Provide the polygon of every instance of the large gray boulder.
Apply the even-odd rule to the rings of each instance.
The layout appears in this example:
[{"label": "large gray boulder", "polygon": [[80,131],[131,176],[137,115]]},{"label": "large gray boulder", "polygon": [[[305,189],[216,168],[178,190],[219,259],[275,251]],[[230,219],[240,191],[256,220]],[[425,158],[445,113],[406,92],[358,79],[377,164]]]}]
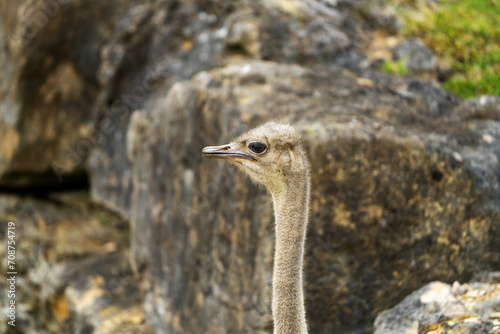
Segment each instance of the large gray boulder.
[{"label": "large gray boulder", "polygon": [[442,334],[449,333],[460,334],[483,333],[500,333],[499,313],[500,297],[500,272],[479,274],[469,283],[461,284],[456,281],[451,285],[440,282],[432,282],[414,292],[394,307],[381,313],[375,321],[375,334],[410,334],[429,333]]},{"label": "large gray boulder", "polygon": [[449,282],[466,279],[476,272],[496,268],[500,262],[497,245],[500,240],[499,217],[499,153],[500,129],[495,109],[488,104],[477,103],[478,110],[490,107],[490,117],[477,118],[459,111],[469,108],[451,94],[420,80],[397,78],[370,72],[360,75],[338,68],[317,67],[310,69],[298,66],[253,61],[197,74],[191,81],[175,84],[164,97],[158,97],[156,105],[133,116],[127,136],[128,155],[132,166],[132,184],[131,215],[133,260],[145,296],[147,319],[158,332],[181,333],[265,333],[271,330],[270,291],[273,245],[273,219],[269,195],[230,166],[201,159],[200,151],[203,146],[224,143],[247,127],[273,118],[293,123],[303,132],[311,160],[313,193],[305,263],[307,316],[311,333],[329,333],[333,331],[367,330],[377,314],[433,279]]},{"label": "large gray boulder", "polygon": [[[177,10],[178,2],[166,0],[134,1],[92,1],[83,3],[75,0],[25,0],[13,2],[1,2],[0,7],[0,62],[2,68],[0,82],[0,187],[14,189],[35,187],[49,189],[60,187],[87,186],[87,159],[95,147],[102,148],[103,154],[97,155],[96,165],[104,159],[113,167],[125,158],[123,149],[118,144],[125,131],[129,115],[162,83],[168,88],[168,82],[188,78],[200,70],[213,67],[213,57],[207,57],[223,42],[215,43],[213,36],[205,36],[203,48],[189,39],[217,20],[215,15],[205,12],[214,5],[183,1],[183,6]],[[103,189],[95,199],[106,198],[112,208],[120,212],[120,206],[110,204],[118,201],[125,209],[129,204],[106,189],[99,180],[100,173],[94,172],[94,188]],[[99,168],[103,180],[113,183],[113,175],[103,168]],[[186,28],[186,22],[191,22],[194,27]]]},{"label": "large gray boulder", "polygon": [[0,76],[0,182],[1,188],[46,187],[55,188],[60,186],[86,182],[85,161],[93,146],[93,106],[99,90],[97,75],[100,66],[101,48],[122,16],[131,6],[132,1],[104,2],[95,1],[91,4],[74,1],[59,0],[45,1],[26,0],[22,1],[4,1],[0,5],[0,62],[2,69]]}]

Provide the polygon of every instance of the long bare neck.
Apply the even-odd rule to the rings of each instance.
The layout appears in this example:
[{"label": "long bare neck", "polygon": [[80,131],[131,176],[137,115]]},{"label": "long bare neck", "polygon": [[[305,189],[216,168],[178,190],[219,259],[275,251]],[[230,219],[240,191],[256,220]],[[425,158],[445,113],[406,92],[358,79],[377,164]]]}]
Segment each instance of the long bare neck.
[{"label": "long bare neck", "polygon": [[302,273],[303,269],[304,246],[308,216],[310,186],[308,171],[303,175],[298,175],[289,180],[286,188],[273,192],[273,196],[276,224],[276,241],[273,276],[273,297],[272,306],[274,321],[274,334],[307,334],[305,315]]}]

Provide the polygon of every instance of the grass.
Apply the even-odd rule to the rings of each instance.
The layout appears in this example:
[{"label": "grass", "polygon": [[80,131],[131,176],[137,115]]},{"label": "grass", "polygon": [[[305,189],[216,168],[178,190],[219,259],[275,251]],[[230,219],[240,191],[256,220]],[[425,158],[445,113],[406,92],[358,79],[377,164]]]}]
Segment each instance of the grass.
[{"label": "grass", "polygon": [[391,61],[387,60],[383,62],[382,68],[385,72],[393,74],[402,75],[410,74],[408,73],[411,72],[407,69],[406,64],[405,64],[407,60],[408,59],[404,58],[395,61]]},{"label": "grass", "polygon": [[453,74],[443,85],[447,89],[465,98],[486,94],[495,95],[500,95],[500,23],[500,2],[496,0],[438,0],[437,3],[411,0],[393,0],[389,2],[399,10],[403,18],[405,25],[402,33],[408,37],[418,37],[442,59],[450,64]]}]

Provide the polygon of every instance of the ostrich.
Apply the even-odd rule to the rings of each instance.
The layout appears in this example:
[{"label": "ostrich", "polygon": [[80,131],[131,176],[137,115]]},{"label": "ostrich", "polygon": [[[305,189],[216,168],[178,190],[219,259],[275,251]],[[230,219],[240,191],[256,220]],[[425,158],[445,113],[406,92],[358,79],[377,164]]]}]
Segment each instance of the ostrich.
[{"label": "ostrich", "polygon": [[205,147],[202,151],[203,156],[207,158],[216,158],[234,163],[246,172],[253,180],[266,186],[272,194],[275,217],[275,225],[276,241],[273,274],[273,283],[272,310],[275,334],[307,334],[305,315],[302,274],[304,246],[308,217],[310,188],[309,165],[299,132],[290,125],[273,122],[264,124],[245,133],[229,144],[218,146]]}]

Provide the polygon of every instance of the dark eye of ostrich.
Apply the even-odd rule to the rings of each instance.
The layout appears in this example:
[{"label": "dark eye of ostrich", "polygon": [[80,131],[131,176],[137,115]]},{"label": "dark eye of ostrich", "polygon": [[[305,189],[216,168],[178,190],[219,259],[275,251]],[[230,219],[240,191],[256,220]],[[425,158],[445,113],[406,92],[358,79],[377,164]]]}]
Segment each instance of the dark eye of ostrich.
[{"label": "dark eye of ostrich", "polygon": [[248,149],[252,152],[257,154],[261,154],[265,152],[267,150],[267,146],[265,143],[257,141],[252,141],[247,144]]}]

